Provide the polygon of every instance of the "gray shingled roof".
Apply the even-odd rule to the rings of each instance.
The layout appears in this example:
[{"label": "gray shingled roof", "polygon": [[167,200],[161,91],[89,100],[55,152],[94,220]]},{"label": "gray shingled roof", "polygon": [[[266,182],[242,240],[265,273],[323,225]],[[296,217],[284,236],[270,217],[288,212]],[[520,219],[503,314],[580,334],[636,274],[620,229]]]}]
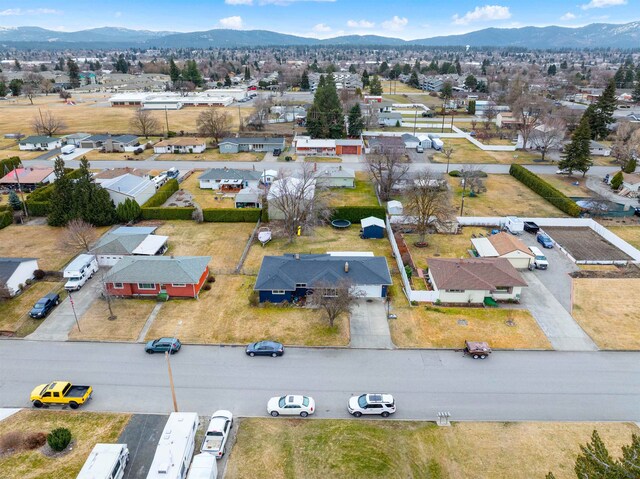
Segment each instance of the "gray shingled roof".
[{"label": "gray shingled roof", "polygon": [[111,283],[162,283],[197,284],[204,271],[211,259],[209,256],[183,257],[139,256],[126,256],[117,262],[105,276],[105,281]]},{"label": "gray shingled roof", "polygon": [[229,138],[224,138],[219,144],[229,143],[236,144],[269,144],[284,145],[285,139],[282,137],[278,138],[260,137],[231,137]]},{"label": "gray shingled roof", "polygon": [[105,234],[92,249],[91,252],[95,254],[132,254],[135,249],[145,240],[148,235],[146,234],[119,234],[111,232]]},{"label": "gray shingled roof", "polygon": [[[391,285],[392,281],[386,259],[382,257],[370,257],[332,256],[327,254],[305,255],[299,255],[299,260],[292,254],[286,254],[282,256],[264,256],[254,289],[259,290],[296,290],[296,284],[305,283],[311,287],[315,284],[322,283],[334,284],[344,279],[355,285]],[[348,272],[345,272],[345,262],[349,265]]]},{"label": "gray shingled roof", "polygon": [[32,144],[53,143],[59,140],[59,138],[57,138],[46,136],[30,136],[28,137],[23,139],[18,143],[21,145]]},{"label": "gray shingled roof", "polygon": [[3,283],[10,279],[13,274],[20,264],[27,261],[33,261],[37,258],[10,258],[6,257],[4,258],[0,258],[0,283]]},{"label": "gray shingled roof", "polygon": [[260,180],[262,173],[258,171],[252,170],[231,169],[225,168],[213,168],[205,171],[198,179],[201,180],[222,180],[226,179],[241,180]]}]

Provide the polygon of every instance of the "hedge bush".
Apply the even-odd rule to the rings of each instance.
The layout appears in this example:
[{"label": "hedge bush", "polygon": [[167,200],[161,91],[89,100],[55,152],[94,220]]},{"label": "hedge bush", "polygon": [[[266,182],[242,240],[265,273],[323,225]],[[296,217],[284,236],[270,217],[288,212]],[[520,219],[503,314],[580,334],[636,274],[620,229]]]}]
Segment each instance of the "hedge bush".
[{"label": "hedge bush", "polygon": [[0,213],[0,229],[2,229],[12,224],[13,222],[13,213],[10,211],[7,211]]},{"label": "hedge bush", "polygon": [[544,199],[555,206],[562,211],[571,216],[576,217],[580,216],[581,208],[574,201],[537,175],[520,165],[512,164],[509,171],[512,176],[538,194]]},{"label": "hedge bush", "polygon": [[47,442],[52,449],[59,452],[64,450],[68,446],[71,441],[72,436],[70,430],[66,428],[56,428],[50,432],[47,436]]},{"label": "hedge bush", "polygon": [[143,209],[146,208],[152,208],[162,206],[179,188],[179,182],[175,179],[169,179],[164,185],[160,187],[157,191],[147,202],[142,205]]},{"label": "hedge bush", "polygon": [[242,208],[236,209],[226,208],[224,209],[203,209],[203,217],[205,222],[249,222],[256,223],[261,216],[261,210],[257,208]]},{"label": "hedge bush", "polygon": [[141,210],[141,217],[146,220],[153,219],[176,220],[191,220],[196,207],[143,207]]},{"label": "hedge bush", "polygon": [[26,204],[28,211],[31,216],[38,216],[43,217],[49,215],[50,201],[33,201],[27,200]]},{"label": "hedge bush", "polygon": [[14,156],[0,161],[0,172],[2,172],[2,176],[4,176],[6,171],[10,171],[17,167],[21,166],[21,161],[18,156]]},{"label": "hedge bush", "polygon": [[380,206],[343,206],[335,208],[331,219],[344,219],[349,221],[352,223],[358,223],[363,219],[371,216],[379,218],[384,220],[386,217],[386,212],[384,207]]},{"label": "hedge bush", "polygon": [[0,212],[12,211],[12,207],[8,204],[3,204],[5,205],[0,205]]}]

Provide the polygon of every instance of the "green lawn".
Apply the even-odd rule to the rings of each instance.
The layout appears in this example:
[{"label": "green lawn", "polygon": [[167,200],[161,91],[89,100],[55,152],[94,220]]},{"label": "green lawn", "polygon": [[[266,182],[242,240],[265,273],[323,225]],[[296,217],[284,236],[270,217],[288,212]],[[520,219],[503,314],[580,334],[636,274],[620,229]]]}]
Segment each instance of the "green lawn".
[{"label": "green lawn", "polygon": [[330,196],[330,206],[378,206],[378,203],[373,184],[366,178],[367,174],[363,172],[356,172],[355,188],[339,188],[331,189]]}]

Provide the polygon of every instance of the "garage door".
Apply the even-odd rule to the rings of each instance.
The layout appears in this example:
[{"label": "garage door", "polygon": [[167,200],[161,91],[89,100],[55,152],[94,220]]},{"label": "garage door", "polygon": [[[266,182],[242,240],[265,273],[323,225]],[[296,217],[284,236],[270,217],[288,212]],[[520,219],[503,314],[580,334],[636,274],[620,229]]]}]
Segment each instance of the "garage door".
[{"label": "garage door", "polygon": [[98,255],[98,262],[100,266],[112,266],[116,264],[121,258],[122,260],[122,256],[114,256],[102,255]]},{"label": "garage door", "polygon": [[365,298],[381,298],[382,294],[382,287],[379,285],[362,285],[357,287],[357,291],[362,292]]},{"label": "garage door", "polygon": [[356,146],[342,146],[342,154],[358,154],[358,147]]}]

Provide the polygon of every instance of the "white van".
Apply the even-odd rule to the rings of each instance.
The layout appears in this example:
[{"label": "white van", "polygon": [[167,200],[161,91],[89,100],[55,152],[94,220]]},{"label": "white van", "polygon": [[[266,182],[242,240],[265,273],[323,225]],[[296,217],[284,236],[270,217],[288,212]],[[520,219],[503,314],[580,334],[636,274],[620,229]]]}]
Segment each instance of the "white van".
[{"label": "white van", "polygon": [[63,154],[69,154],[74,152],[76,148],[76,146],[71,144],[70,145],[66,145],[61,148],[62,155]]},{"label": "white van", "polygon": [[79,473],[76,479],[122,479],[125,473],[125,469],[129,458],[129,451],[126,444],[96,444]]},{"label": "white van", "polygon": [[549,264],[547,259],[540,249],[535,246],[530,246],[529,249],[534,256],[533,264],[537,269],[541,269],[545,270],[548,268]]},{"label": "white van", "polygon": [[89,254],[80,254],[65,269],[63,275],[64,278],[68,278],[68,280],[64,287],[68,291],[77,291],[92,277],[94,273],[98,271],[98,263],[95,255]]},{"label": "white van", "polygon": [[187,479],[216,479],[217,475],[217,461],[214,455],[207,453],[202,453],[194,456],[188,474]]}]

